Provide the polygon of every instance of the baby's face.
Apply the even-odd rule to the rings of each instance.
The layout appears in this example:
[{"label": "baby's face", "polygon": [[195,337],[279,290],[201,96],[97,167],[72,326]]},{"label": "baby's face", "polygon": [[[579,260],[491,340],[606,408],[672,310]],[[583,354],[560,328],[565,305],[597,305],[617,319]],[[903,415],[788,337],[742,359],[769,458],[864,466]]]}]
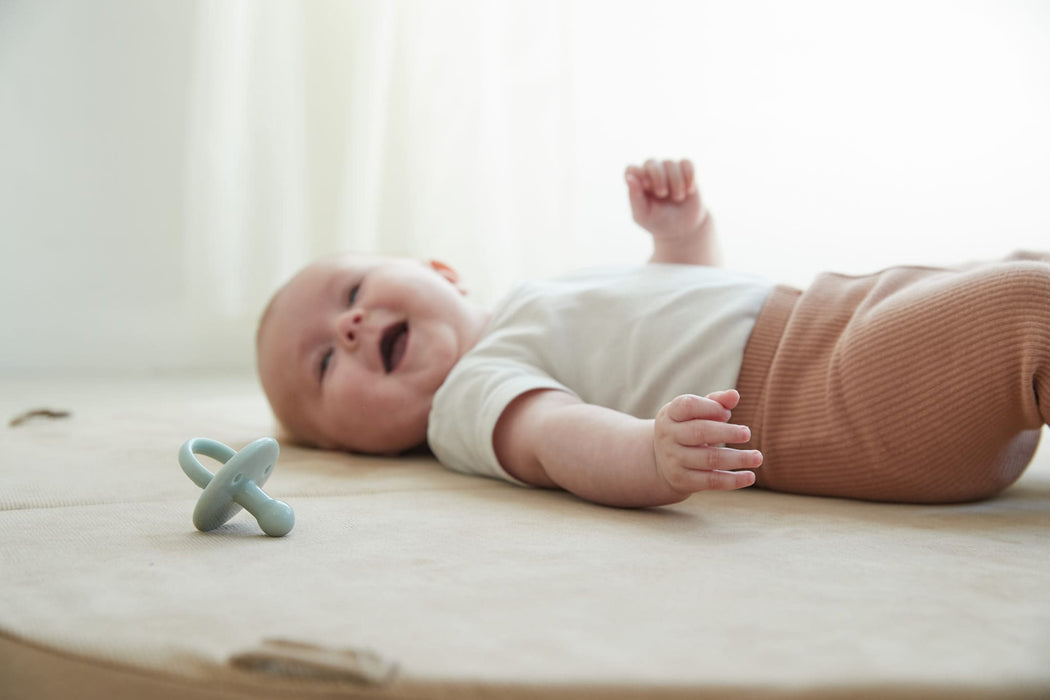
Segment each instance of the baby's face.
[{"label": "baby's face", "polygon": [[487,313],[465,300],[452,271],[438,264],[399,259],[355,256],[322,261],[306,267],[276,294],[260,328],[257,349],[260,380],[278,419],[298,438],[322,448],[377,453],[398,453],[425,442],[428,416],[433,396],[459,358],[476,343],[487,322]]}]

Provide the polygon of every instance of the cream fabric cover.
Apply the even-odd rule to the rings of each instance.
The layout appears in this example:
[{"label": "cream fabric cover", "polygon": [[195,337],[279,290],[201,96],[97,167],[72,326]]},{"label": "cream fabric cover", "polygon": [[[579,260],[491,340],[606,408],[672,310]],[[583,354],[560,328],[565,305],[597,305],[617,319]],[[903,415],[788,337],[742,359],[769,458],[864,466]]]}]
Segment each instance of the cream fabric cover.
[{"label": "cream fabric cover", "polygon": [[0,433],[0,697],[311,698],[346,697],[679,697],[1050,697],[1050,452],[1046,448],[1020,482],[994,501],[960,506],[899,506],[791,496],[759,491],[702,494],[674,507],[635,511],[597,507],[563,493],[527,489],[445,471],[428,457],[368,458],[285,447],[266,492],[294,506],[297,526],[285,539],[266,538],[246,512],[213,534],[194,531],[190,518],[199,490],[177,466],[177,449],[187,437],[208,436],[237,448],[273,430],[266,405],[252,380],[172,377],[146,380],[7,380],[0,383],[4,418],[38,407],[70,410],[68,419],[34,418]]}]

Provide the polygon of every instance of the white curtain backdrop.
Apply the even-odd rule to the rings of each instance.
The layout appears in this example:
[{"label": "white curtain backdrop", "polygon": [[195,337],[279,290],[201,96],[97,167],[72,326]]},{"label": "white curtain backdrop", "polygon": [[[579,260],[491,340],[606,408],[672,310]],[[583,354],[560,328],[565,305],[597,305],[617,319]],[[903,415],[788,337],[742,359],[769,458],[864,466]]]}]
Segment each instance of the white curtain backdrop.
[{"label": "white curtain backdrop", "polygon": [[932,2],[605,0],[258,0],[0,0],[0,372],[251,369],[254,321],[272,290],[309,259],[332,252],[360,250],[440,258],[456,266],[479,301],[493,302],[519,277],[554,274],[582,266],[645,260],[649,241],[631,222],[622,179],[624,165],[651,157],[692,157],[720,226],[728,264],[801,285],[822,269],[860,272],[899,262],[942,263],[1003,254],[1016,247],[1050,246],[1050,3],[1019,1]]}]

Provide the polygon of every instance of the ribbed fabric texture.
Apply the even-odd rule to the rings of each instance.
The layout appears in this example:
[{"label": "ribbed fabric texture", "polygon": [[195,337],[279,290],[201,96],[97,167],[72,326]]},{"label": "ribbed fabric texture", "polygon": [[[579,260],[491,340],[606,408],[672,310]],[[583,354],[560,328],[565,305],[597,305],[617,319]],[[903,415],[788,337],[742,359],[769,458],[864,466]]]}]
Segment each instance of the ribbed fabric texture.
[{"label": "ribbed fabric texture", "polygon": [[1050,412],[1050,256],[1023,252],[1004,262],[975,265],[960,269],[894,268],[868,276],[821,275],[806,292],[778,286],[761,312],[746,349],[738,385],[742,398],[732,420],[752,427],[753,441],[742,447],[762,449],[766,460],[757,473],[759,487],[794,493],[913,503],[959,502],[991,497],[1015,481],[1030,461]]}]

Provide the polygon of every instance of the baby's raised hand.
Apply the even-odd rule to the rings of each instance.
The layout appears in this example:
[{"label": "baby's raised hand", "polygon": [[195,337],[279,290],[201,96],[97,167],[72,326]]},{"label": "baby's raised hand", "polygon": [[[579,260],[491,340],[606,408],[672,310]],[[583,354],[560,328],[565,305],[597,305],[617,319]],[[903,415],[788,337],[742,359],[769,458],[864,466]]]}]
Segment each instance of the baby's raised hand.
[{"label": "baby's raised hand", "polygon": [[758,468],[762,462],[762,454],[756,450],[741,450],[719,446],[723,444],[745,443],[750,439],[750,430],[745,426],[727,423],[740,398],[735,390],[711,393],[706,397],[691,395],[678,396],[663,407],[657,415],[654,424],[654,447],[657,469],[668,485],[677,492],[692,493],[704,490],[731,490],[751,486],[755,481],[754,471],[736,471]]},{"label": "baby's raised hand", "polygon": [[677,239],[703,235],[703,228],[710,217],[700,198],[696,184],[693,164],[688,160],[674,161],[670,160],[658,161],[650,158],[641,166],[631,165],[626,168],[625,175],[634,220],[655,237]]}]

